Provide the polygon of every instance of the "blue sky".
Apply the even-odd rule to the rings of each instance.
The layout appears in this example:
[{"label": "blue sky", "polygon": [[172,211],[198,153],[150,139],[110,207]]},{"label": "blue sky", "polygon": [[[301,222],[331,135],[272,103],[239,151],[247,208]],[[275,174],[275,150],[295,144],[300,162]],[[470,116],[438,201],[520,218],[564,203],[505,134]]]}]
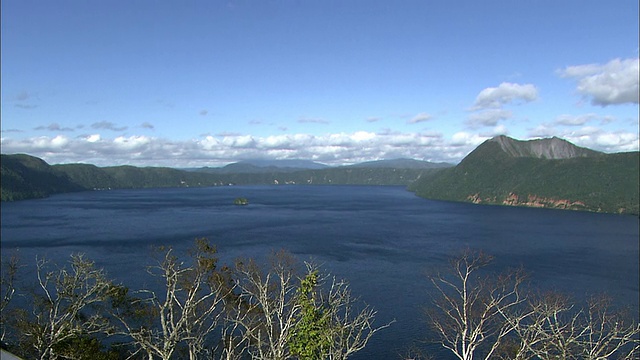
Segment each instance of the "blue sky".
[{"label": "blue sky", "polygon": [[456,163],[487,138],[503,133],[518,139],[558,136],[580,145],[607,152],[638,151],[638,1],[344,1],[30,1],[6,0],[2,2],[1,55],[2,153],[29,153],[52,163],[85,162],[101,166],[127,164],[142,166],[218,166],[244,159],[306,159],[334,165],[403,157]]}]

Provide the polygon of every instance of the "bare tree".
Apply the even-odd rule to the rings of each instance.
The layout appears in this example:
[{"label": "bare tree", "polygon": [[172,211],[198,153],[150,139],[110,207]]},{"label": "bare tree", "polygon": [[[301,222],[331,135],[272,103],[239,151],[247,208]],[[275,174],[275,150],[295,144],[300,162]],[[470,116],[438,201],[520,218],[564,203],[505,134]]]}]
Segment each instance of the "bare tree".
[{"label": "bare tree", "polygon": [[326,310],[329,314],[330,324],[329,323],[331,339],[329,351],[326,358],[334,360],[343,360],[357,352],[365,348],[372,336],[379,331],[390,326],[394,321],[388,323],[380,326],[375,326],[374,322],[377,311],[368,305],[361,303],[358,298],[353,297],[348,283],[343,280],[337,280],[333,276],[326,298]]},{"label": "bare tree", "polygon": [[228,317],[229,323],[239,330],[241,336],[235,343],[246,343],[246,351],[252,359],[277,360],[290,358],[288,343],[296,322],[296,316],[301,307],[296,298],[297,285],[295,282],[296,262],[290,254],[282,251],[272,255],[270,269],[264,270],[254,260],[242,261],[237,261],[235,267],[235,277],[237,293],[234,306],[228,308],[233,311]]},{"label": "bare tree", "polygon": [[7,259],[3,257],[1,267],[0,290],[0,343],[4,343],[6,339],[7,313],[6,309],[15,294],[16,277],[19,265],[18,264],[18,257],[14,254]]},{"label": "bare tree", "polygon": [[217,260],[214,256],[216,251],[206,239],[197,239],[195,247],[191,254],[193,262],[192,266],[187,266],[174,255],[172,249],[167,250],[158,265],[147,269],[151,275],[162,278],[164,286],[161,293],[147,289],[139,290],[134,298],[122,298],[124,292],[120,294],[122,299],[117,302],[122,306],[115,306],[114,317],[118,319],[124,329],[123,333],[131,337],[150,360],[156,357],[167,360],[173,356],[179,345],[186,345],[190,360],[198,358],[206,349],[205,342],[217,326],[221,316],[222,302],[227,290],[216,270]]},{"label": "bare tree", "polygon": [[514,331],[515,324],[504,319],[504,314],[514,312],[525,300],[521,293],[520,288],[524,278],[522,271],[514,270],[497,276],[480,276],[481,270],[491,263],[492,257],[481,252],[467,250],[451,261],[448,273],[435,275],[430,279],[436,290],[432,307],[427,309],[426,314],[430,324],[439,337],[440,344],[461,360],[471,360],[475,358],[489,359],[494,356],[506,337]]},{"label": "bare tree", "polygon": [[550,293],[531,298],[529,316],[518,324],[516,331],[518,335],[519,347],[512,358],[519,359],[587,359],[591,360],[600,359],[636,359],[640,348],[639,338],[640,326],[631,317],[617,311],[613,310],[609,299],[605,297],[594,297],[589,300],[586,307],[580,309],[566,296],[554,293]]},{"label": "bare tree", "polygon": [[219,356],[220,360],[237,360],[245,358],[248,353],[249,346],[247,337],[242,330],[246,311],[244,304],[236,298],[236,300],[230,301],[227,298],[227,304],[223,321],[221,326],[222,330],[220,345],[218,346]]},{"label": "bare tree", "polygon": [[34,305],[31,314],[24,312],[22,318],[17,321],[18,330],[25,338],[24,345],[32,348],[35,356],[40,359],[56,359],[62,356],[56,351],[64,343],[87,335],[105,332],[108,328],[108,322],[100,312],[93,308],[105,301],[110,286],[110,282],[102,269],[96,269],[94,263],[86,258],[81,254],[71,255],[68,270],[66,267],[55,270],[47,270],[48,264],[44,259],[36,259],[38,284],[37,292],[34,296]]}]

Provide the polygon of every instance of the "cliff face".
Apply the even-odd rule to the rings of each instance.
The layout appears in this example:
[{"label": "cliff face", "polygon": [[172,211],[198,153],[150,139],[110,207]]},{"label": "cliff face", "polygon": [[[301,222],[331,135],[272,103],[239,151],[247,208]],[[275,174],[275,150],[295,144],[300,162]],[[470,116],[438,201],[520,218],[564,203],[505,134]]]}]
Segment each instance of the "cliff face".
[{"label": "cliff face", "polygon": [[[495,197],[490,197],[482,198],[479,193],[467,197],[467,200],[473,203],[478,204],[484,203],[489,204],[496,204],[510,206],[521,206],[543,208],[577,210],[587,210],[585,203],[581,201],[575,201],[567,199],[560,199],[540,196],[533,194],[528,194],[525,196],[520,196],[514,193],[510,193],[505,197],[501,198]],[[619,213],[624,213],[626,209],[623,208],[618,210]]]},{"label": "cliff face", "polygon": [[555,137],[551,138],[526,141],[520,141],[501,135],[490,139],[489,141],[498,143],[504,152],[513,157],[526,157],[544,159],[568,159],[580,157],[588,157],[603,154],[590,149],[579,147],[565,140]]}]

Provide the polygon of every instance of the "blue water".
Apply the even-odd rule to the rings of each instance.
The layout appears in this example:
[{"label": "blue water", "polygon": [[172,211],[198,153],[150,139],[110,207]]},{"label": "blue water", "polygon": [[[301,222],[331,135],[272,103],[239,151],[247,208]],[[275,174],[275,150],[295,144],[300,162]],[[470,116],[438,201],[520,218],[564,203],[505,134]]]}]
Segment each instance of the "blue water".
[{"label": "blue water", "polygon": [[[261,257],[273,250],[287,249],[301,260],[312,260],[332,274],[350,281],[353,293],[378,310],[377,324],[397,320],[392,326],[376,335],[358,358],[393,358],[414,340],[421,340],[427,335],[427,328],[420,314],[430,297],[425,274],[443,268],[450,257],[467,247],[484,250],[496,258],[492,269],[499,271],[509,267],[525,266],[533,286],[567,292],[581,299],[590,294],[606,292],[620,304],[638,309],[639,287],[639,217],[537,209],[486,206],[425,200],[399,187],[353,186],[257,186],[252,187],[234,187],[100,191],[59,195],[44,199],[2,204],[1,243],[3,256],[16,250],[24,263],[33,263],[37,253],[62,264],[72,252],[84,252],[107,270],[110,276],[135,288],[147,282],[144,267],[150,264],[149,249],[151,245],[171,245],[179,250],[188,248],[196,237],[207,237],[217,245],[223,262],[230,262],[237,257]],[[250,206],[235,206],[232,201],[239,196],[249,198]]]}]

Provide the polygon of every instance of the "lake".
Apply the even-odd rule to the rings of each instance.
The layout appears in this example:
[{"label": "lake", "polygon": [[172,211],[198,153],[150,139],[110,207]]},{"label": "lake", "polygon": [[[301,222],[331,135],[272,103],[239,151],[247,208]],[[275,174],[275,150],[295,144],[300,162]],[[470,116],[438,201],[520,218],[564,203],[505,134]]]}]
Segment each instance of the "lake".
[{"label": "lake", "polygon": [[[592,294],[606,292],[620,304],[638,308],[639,290],[639,217],[554,210],[475,205],[422,199],[400,187],[364,186],[234,186],[230,187],[99,191],[57,195],[49,198],[2,204],[1,243],[3,256],[17,249],[23,263],[34,265],[36,253],[61,263],[73,252],[84,252],[114,278],[134,288],[148,281],[143,267],[150,264],[149,250],[151,245],[171,245],[180,250],[190,247],[195,237],[207,237],[218,247],[223,263],[238,257],[261,257],[273,250],[286,249],[302,260],[313,260],[325,270],[350,282],[353,293],[378,310],[377,324],[397,320],[391,327],[375,335],[367,348],[354,358],[393,358],[414,340],[424,338],[427,328],[421,316],[421,309],[430,300],[425,272],[443,268],[449,259],[465,248],[481,249],[495,256],[494,270],[524,266],[534,286],[567,292],[579,298]],[[232,204],[236,197],[246,197],[250,203],[247,207]]]}]

